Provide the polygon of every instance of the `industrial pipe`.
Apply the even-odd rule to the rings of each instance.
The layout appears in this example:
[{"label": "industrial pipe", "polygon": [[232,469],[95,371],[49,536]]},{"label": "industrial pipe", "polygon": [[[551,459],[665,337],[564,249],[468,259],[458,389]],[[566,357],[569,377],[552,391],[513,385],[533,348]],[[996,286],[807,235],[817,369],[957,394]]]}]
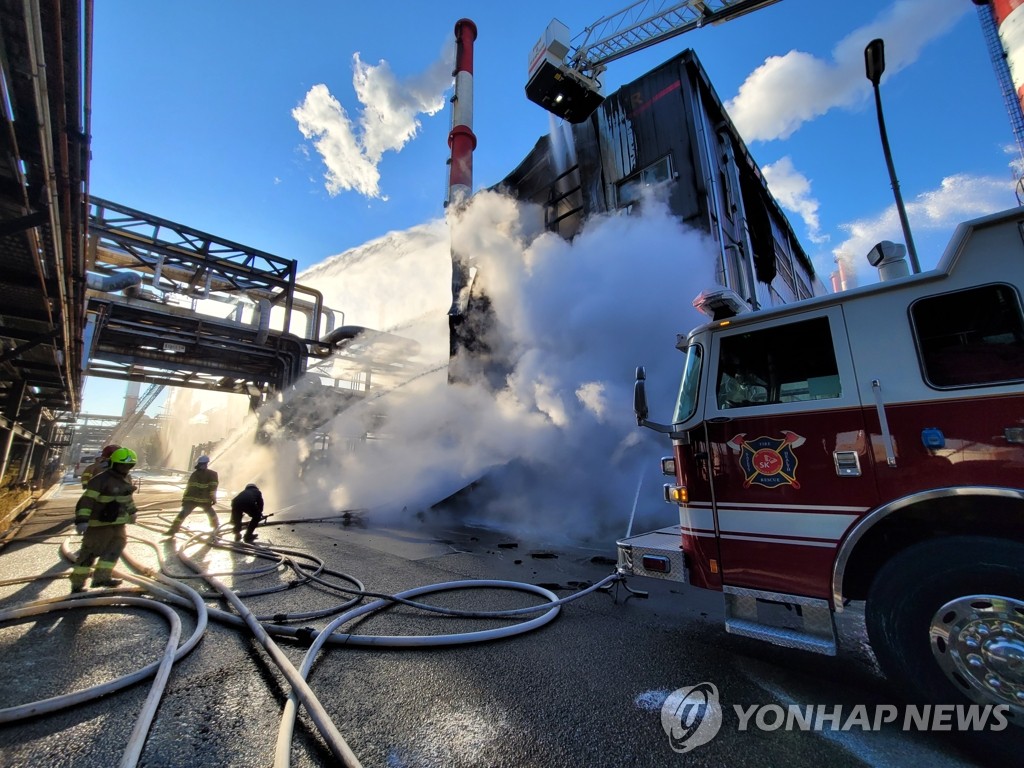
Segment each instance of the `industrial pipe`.
[{"label": "industrial pipe", "polygon": [[344,342],[353,340],[367,330],[364,326],[341,326],[326,334],[320,339],[320,343],[332,349],[340,345]]},{"label": "industrial pipe", "polygon": [[[34,91],[39,118],[37,128],[39,133],[42,162],[47,177],[43,180],[46,191],[46,202],[55,249],[56,283],[61,313],[63,359],[56,360],[60,377],[69,396],[69,410],[78,411],[77,394],[73,382],[70,343],[73,336],[69,322],[68,311],[73,305],[67,292],[70,286],[72,276],[66,274],[64,250],[61,237],[62,229],[55,175],[55,167],[52,144],[53,130],[49,109],[41,14],[39,4],[33,0],[24,0],[23,5],[26,19],[28,51]],[[45,273],[40,271],[41,281]]]},{"label": "industrial pipe", "polygon": [[258,332],[255,340],[256,344],[263,346],[266,342],[269,336],[271,313],[271,304],[269,300],[261,297],[258,301]]},{"label": "industrial pipe", "polygon": [[[60,162],[54,171],[59,172],[58,201],[62,211],[62,231],[53,234],[55,238],[60,237],[63,241],[64,271],[66,276],[72,278],[72,284],[68,287],[71,301],[62,308],[62,315],[66,315],[69,310],[79,306],[81,288],[73,282],[77,273],[74,268],[73,222],[72,187],[70,176],[70,159],[68,147],[69,133],[67,115],[67,96],[64,67],[53,67],[59,99],[56,100],[57,135],[52,138],[58,149]],[[49,28],[52,50],[64,55],[64,43],[61,23],[52,23]],[[61,0],[50,0],[52,19],[63,19]],[[70,377],[73,369],[72,362],[69,358],[66,362],[69,377],[68,384],[69,388],[75,388],[74,379]],[[78,335],[72,332],[72,337]],[[64,323],[70,327],[70,323]]]},{"label": "industrial pipe", "polygon": [[143,278],[140,274],[132,272],[116,272],[108,274],[101,274],[93,272],[86,272],[86,284],[88,288],[102,292],[111,293],[141,284]]}]

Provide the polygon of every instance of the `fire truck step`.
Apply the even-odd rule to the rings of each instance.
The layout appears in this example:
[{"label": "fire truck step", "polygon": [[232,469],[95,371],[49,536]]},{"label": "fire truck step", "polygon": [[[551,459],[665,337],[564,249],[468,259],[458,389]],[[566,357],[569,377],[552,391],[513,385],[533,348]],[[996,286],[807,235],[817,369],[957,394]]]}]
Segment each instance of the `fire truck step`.
[{"label": "fire truck step", "polygon": [[731,634],[763,640],[777,645],[805,650],[825,655],[835,656],[837,651],[835,642],[796,630],[766,625],[743,620],[727,620],[726,625],[726,631]]},{"label": "fire truck step", "polygon": [[726,631],[732,634],[758,639],[782,646],[800,649],[826,655],[837,655],[837,644],[833,614],[827,600],[726,586],[724,590],[726,602],[725,621]]}]

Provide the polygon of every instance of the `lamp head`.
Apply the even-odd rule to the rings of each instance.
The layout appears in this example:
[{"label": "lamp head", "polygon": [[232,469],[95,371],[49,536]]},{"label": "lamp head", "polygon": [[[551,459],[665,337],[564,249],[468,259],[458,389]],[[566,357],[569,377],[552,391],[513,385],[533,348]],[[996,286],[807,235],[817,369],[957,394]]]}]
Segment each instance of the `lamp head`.
[{"label": "lamp head", "polygon": [[882,75],[885,69],[884,52],[884,43],[882,39],[874,39],[865,47],[865,69],[867,78],[871,81],[874,86],[878,86]]}]

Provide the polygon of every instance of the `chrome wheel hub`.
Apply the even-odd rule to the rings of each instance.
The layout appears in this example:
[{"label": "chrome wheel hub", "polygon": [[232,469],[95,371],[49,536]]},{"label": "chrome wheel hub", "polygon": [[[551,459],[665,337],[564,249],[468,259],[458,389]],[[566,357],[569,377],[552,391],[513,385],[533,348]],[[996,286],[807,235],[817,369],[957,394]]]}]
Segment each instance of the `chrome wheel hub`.
[{"label": "chrome wheel hub", "polygon": [[956,598],[942,606],[933,616],[929,630],[932,653],[942,670],[954,685],[970,698],[980,704],[1009,705],[1014,717],[1024,717],[1024,602],[1011,598],[989,595],[973,595]]}]

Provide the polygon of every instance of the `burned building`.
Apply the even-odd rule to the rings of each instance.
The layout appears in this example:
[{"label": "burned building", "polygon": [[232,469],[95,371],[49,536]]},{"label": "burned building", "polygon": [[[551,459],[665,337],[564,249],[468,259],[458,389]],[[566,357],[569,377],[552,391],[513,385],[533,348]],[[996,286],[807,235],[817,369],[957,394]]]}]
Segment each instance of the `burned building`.
[{"label": "burned building", "polygon": [[828,292],[793,232],[789,221],[767,188],[765,179],[724,108],[696,54],[689,49],[606,97],[589,117],[575,124],[564,123],[565,148],[560,135],[542,137],[527,157],[497,187],[520,199],[543,206],[546,228],[571,240],[589,216],[625,209],[641,202],[643,188],[664,184],[670,210],[686,224],[709,234],[719,244],[718,283],[736,292],[753,309],[773,306]]}]

